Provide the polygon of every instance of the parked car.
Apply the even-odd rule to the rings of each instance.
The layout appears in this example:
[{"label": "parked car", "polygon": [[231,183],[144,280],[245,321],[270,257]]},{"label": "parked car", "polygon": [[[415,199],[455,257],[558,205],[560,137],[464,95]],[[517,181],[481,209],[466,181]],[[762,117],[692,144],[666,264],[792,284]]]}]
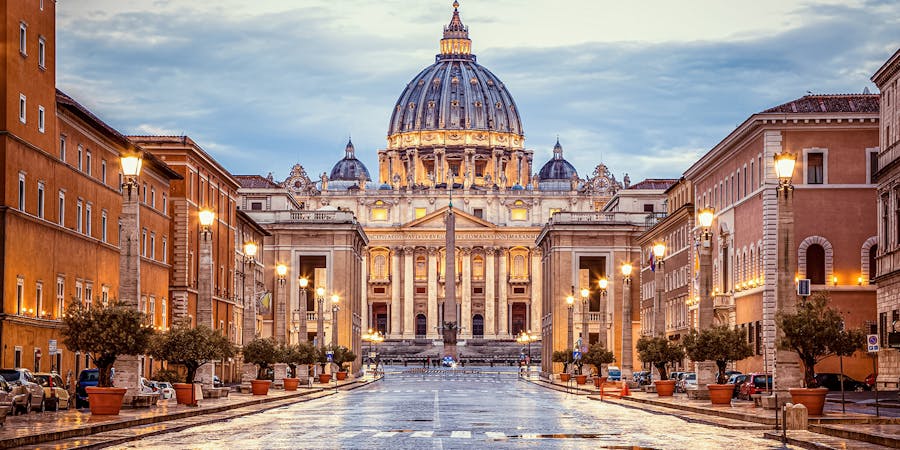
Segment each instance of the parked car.
[{"label": "parked car", "polygon": [[749,376],[748,374],[734,374],[729,378],[728,383],[734,385],[732,398],[739,398],[740,390],[743,384]]},{"label": "parked car", "polygon": [[650,381],[651,375],[649,371],[639,371],[633,373],[633,378],[632,376],[634,382],[638,383],[638,385],[649,385]]},{"label": "parked car", "polygon": [[682,376],[685,372],[679,371],[669,372],[668,376],[670,380],[674,380],[676,383],[676,387]]},{"label": "parked car", "polygon": [[683,372],[677,382],[677,387],[680,392],[685,392],[689,389],[693,389],[697,387],[697,374],[694,372]]},{"label": "parked car", "polygon": [[608,366],[607,370],[608,374],[608,381],[621,381],[621,371],[619,367],[615,366]]},{"label": "parked car", "polygon": [[766,394],[771,393],[773,380],[771,374],[757,373],[751,373],[748,376],[742,385],[741,385],[739,398],[749,400],[753,394]]},{"label": "parked car", "polygon": [[742,373],[741,371],[733,370],[727,370],[725,371],[725,375],[726,377],[730,377],[733,375],[743,374]]},{"label": "parked car", "polygon": [[85,408],[89,406],[88,396],[85,387],[93,387],[98,385],[99,374],[99,370],[95,368],[91,369],[86,369],[82,370],[77,381],[76,389],[75,408]]},{"label": "parked car", "polygon": [[160,399],[169,399],[174,398],[175,394],[174,389],[170,383],[166,382],[152,381],[156,386],[160,395]]},{"label": "parked car", "polygon": [[[815,373],[815,379],[819,387],[824,387],[834,391],[841,391],[841,374],[837,373]],[[856,380],[846,375],[843,376],[844,384],[843,389],[846,391],[855,391],[859,392],[869,390],[869,386],[865,382]]]},{"label": "parked car", "polygon": [[53,411],[59,409],[69,409],[70,405],[70,398],[67,387],[59,375],[55,373],[36,373],[34,376],[38,384],[43,388],[44,394],[44,401],[45,409]]},{"label": "parked car", "polygon": [[29,369],[17,368],[15,369],[0,369],[0,374],[9,384],[12,388],[12,392],[14,397],[15,410],[25,413],[35,410],[43,412],[44,408],[44,391],[42,387],[37,384],[35,379]]},{"label": "parked car", "polygon": [[0,377],[0,426],[4,423],[7,416],[14,414],[14,397],[12,393],[12,388],[3,377]]}]

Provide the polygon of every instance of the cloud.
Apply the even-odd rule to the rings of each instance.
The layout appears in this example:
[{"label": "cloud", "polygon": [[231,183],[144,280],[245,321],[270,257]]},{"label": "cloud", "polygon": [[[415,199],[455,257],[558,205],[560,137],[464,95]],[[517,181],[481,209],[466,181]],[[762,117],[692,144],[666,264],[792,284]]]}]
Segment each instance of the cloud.
[{"label": "cloud", "polygon": [[[434,61],[441,28],[450,16],[446,6],[426,8],[396,0],[375,3],[358,0],[336,3],[325,1],[198,2],[160,1],[152,3],[81,0],[58,4],[59,86],[124,133],[189,134],[232,172],[286,175],[295,162],[301,162],[310,174],[326,171],[342,156],[348,134],[352,134],[357,153],[373,173],[377,172],[376,150],[384,147],[389,117],[398,95],[417,72]],[[523,118],[529,147],[534,149],[536,171],[549,157],[558,133],[568,158],[584,176],[602,159],[619,178],[627,171],[635,181],[645,177],[675,177],[751,114],[803,95],[807,92],[859,92],[871,83],[867,80],[900,43],[900,6],[890,2],[830,2],[784,6],[785,2],[761,1],[741,18],[742,6],[727,15],[713,2],[706,2],[708,29],[692,30],[666,25],[642,35],[624,31],[619,39],[607,29],[592,29],[585,22],[592,8],[612,7],[596,23],[636,23],[631,7],[566,2],[551,11],[544,2],[500,2],[465,2],[462,15],[472,32],[478,60],[501,78],[515,99]],[[670,18],[650,14],[638,28]],[[572,33],[564,33],[566,17]]]}]

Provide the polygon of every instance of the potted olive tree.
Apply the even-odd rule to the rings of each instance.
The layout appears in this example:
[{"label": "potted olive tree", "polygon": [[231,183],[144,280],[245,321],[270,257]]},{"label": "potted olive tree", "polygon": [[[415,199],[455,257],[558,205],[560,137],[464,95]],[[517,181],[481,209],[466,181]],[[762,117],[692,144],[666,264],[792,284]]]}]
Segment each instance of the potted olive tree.
[{"label": "potted olive tree", "polygon": [[176,394],[177,404],[197,405],[193,385],[197,371],[203,366],[213,361],[226,359],[236,355],[237,349],[223,334],[205,325],[200,325],[192,328],[189,320],[180,320],[169,331],[157,335],[152,339],[149,354],[155,358],[183,367],[186,371],[182,382],[173,384]]},{"label": "potted olive tree", "polygon": [[601,343],[597,342],[589,347],[588,351],[583,355],[582,359],[583,363],[595,366],[597,370],[597,375],[594,379],[594,385],[599,388],[605,383],[607,377],[602,375],[602,368],[604,364],[609,364],[615,361],[614,354],[610,351]]},{"label": "potted olive tree", "polygon": [[650,364],[658,370],[660,375],[660,380],[654,382],[659,396],[673,396],[675,385],[675,380],[668,380],[667,365],[676,363],[684,358],[684,350],[681,345],[662,336],[658,336],[654,337],[644,336],[637,341],[636,348],[642,361]]},{"label": "potted olive tree", "polygon": [[279,348],[279,362],[287,364],[289,371],[289,376],[283,379],[285,391],[293,391],[297,390],[300,381],[297,375],[297,369],[298,365],[305,365],[314,363],[316,360],[317,350],[310,342],[303,342],[294,345],[282,344]]},{"label": "potted olive tree", "polygon": [[827,389],[818,387],[815,377],[815,364],[832,355],[846,356],[862,348],[865,342],[865,334],[860,330],[844,330],[843,320],[839,313],[828,306],[829,295],[823,292],[818,292],[797,306],[796,312],[790,313],[779,312],[776,316],[777,323],[782,332],[778,345],[783,350],[795,351],[804,366],[804,387],[793,388],[789,389],[794,403],[800,403],[806,406],[810,415],[822,415]]},{"label": "potted olive tree", "polygon": [[267,395],[270,386],[272,381],[268,376],[267,372],[270,366],[274,365],[279,360],[279,350],[274,338],[257,338],[243,346],[242,354],[244,362],[257,365],[258,369],[256,380],[251,380],[251,386],[253,395]]},{"label": "potted olive tree", "polygon": [[67,309],[63,321],[62,340],[69,351],[90,354],[94,363],[98,369],[98,386],[86,388],[89,398],[91,413],[97,415],[115,415],[119,413],[127,388],[113,388],[110,371],[119,355],[143,355],[155,330],[151,327],[144,325],[143,314],[133,309],[122,306],[103,306],[99,303],[93,307],[86,307],[79,302],[72,302]]},{"label": "potted olive tree", "polygon": [[552,362],[557,363],[563,363],[563,368],[560,374],[560,381],[564,382],[568,382],[572,375],[568,372],[568,368],[572,361],[571,352],[564,350],[553,351],[552,358]]},{"label": "potted olive tree", "polygon": [[731,403],[734,386],[727,384],[727,377],[725,373],[728,363],[744,359],[753,355],[753,350],[746,339],[745,333],[741,330],[732,328],[726,325],[721,325],[705,329],[698,333],[694,329],[685,337],[683,345],[689,358],[694,361],[715,361],[717,368],[717,376],[716,383],[707,385],[709,390],[711,403],[727,405]]},{"label": "potted olive tree", "polygon": [[338,371],[336,373],[337,380],[346,380],[348,373],[345,369],[344,364],[351,363],[357,359],[357,355],[346,347],[342,346],[334,347],[335,353],[333,362],[338,367]]}]

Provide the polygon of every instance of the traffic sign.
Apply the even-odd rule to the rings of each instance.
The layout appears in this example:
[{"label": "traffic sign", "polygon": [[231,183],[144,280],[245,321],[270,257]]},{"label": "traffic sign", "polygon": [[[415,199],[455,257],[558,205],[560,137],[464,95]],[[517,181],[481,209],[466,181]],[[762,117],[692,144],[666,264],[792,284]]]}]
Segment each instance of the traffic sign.
[{"label": "traffic sign", "polygon": [[874,353],[880,350],[879,340],[879,336],[876,334],[867,335],[867,348],[869,353]]},{"label": "traffic sign", "polygon": [[573,351],[573,359],[575,359],[577,360],[581,358],[581,352],[577,349]]},{"label": "traffic sign", "polygon": [[327,351],[326,354],[327,360],[328,362],[332,362],[333,360],[334,352],[332,351]]},{"label": "traffic sign", "polygon": [[53,339],[49,340],[49,354],[54,356],[57,352],[57,340]]}]

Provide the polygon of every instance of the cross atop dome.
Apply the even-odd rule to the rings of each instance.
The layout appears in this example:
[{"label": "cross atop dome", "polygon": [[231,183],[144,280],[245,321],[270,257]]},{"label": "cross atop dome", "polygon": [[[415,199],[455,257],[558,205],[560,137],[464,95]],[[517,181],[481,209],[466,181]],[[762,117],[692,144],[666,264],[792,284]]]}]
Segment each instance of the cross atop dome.
[{"label": "cross atop dome", "polygon": [[563,159],[563,149],[559,141],[559,137],[557,137],[556,143],[553,149],[553,159],[558,160]]},{"label": "cross atop dome", "polygon": [[468,27],[463,24],[460,18],[458,9],[459,5],[458,1],[453,2],[454,11],[450,22],[443,30],[443,38],[440,43],[441,56],[443,57],[467,59],[471,59],[471,41],[468,35]]},{"label": "cross atop dome", "polygon": [[345,149],[345,159],[355,159],[355,148],[353,144],[352,143],[352,139],[348,137],[348,142]]}]

